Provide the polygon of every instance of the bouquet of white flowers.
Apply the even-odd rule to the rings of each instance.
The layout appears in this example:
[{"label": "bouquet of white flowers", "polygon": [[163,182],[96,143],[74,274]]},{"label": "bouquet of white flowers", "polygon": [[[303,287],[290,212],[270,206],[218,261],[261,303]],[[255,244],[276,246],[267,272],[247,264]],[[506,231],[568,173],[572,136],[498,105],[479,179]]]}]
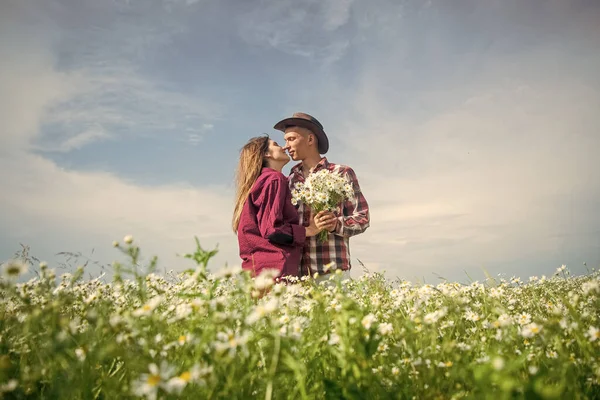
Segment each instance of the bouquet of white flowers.
[{"label": "bouquet of white flowers", "polygon": [[[292,194],[292,203],[294,206],[301,202],[308,206],[315,214],[321,211],[333,211],[338,207],[340,203],[353,195],[353,187],[345,178],[338,173],[323,169],[317,172],[310,174],[304,183],[299,182],[295,184]],[[317,235],[320,242],[327,240],[328,232],[324,230]]]}]

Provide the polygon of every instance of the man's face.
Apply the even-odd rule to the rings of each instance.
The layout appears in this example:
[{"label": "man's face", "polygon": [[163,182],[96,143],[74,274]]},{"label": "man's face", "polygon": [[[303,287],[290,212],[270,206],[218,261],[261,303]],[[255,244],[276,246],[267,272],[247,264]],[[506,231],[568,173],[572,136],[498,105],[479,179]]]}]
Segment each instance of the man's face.
[{"label": "man's face", "polygon": [[297,161],[305,159],[308,153],[309,145],[309,136],[312,133],[307,129],[300,127],[290,127],[285,130],[284,136],[285,142],[284,150],[286,150],[292,159],[292,160]]},{"label": "man's face", "polygon": [[278,143],[273,140],[269,139],[269,146],[267,154],[272,160],[277,161],[284,161],[287,163],[290,159],[290,158],[286,153],[284,149]]}]

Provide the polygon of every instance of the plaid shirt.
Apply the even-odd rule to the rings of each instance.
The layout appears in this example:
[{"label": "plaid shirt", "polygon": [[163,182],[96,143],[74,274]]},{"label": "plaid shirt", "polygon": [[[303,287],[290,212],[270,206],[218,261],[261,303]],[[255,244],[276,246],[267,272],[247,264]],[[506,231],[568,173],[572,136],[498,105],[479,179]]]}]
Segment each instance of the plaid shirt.
[{"label": "plaid shirt", "polygon": [[[349,237],[362,233],[369,227],[370,219],[368,204],[360,189],[357,178],[353,170],[348,166],[330,163],[324,156],[312,171],[316,172],[323,169],[342,174],[352,184],[355,195],[343,202],[335,213],[338,217],[338,222],[335,231],[329,234],[329,239],[323,243],[319,243],[316,236],[306,238],[303,249],[299,275],[306,275],[309,270],[312,275],[316,272],[325,275],[324,266],[332,262],[335,264],[331,269],[349,270],[351,268],[349,242]],[[297,182],[304,182],[305,178],[302,169],[302,162],[292,167],[288,180],[291,190]],[[311,209],[300,202],[298,205],[299,223],[308,227]]]}]

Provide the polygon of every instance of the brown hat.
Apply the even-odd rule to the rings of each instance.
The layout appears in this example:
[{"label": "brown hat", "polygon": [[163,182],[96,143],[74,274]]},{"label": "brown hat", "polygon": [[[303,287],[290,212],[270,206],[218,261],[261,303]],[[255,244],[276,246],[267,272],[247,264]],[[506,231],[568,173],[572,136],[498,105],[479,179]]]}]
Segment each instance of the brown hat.
[{"label": "brown hat", "polygon": [[288,127],[299,126],[307,129],[314,133],[318,140],[318,150],[321,155],[327,153],[329,146],[328,138],[323,129],[323,127],[317,119],[306,113],[295,112],[292,117],[286,118],[274,125],[274,129],[279,130],[284,132]]}]

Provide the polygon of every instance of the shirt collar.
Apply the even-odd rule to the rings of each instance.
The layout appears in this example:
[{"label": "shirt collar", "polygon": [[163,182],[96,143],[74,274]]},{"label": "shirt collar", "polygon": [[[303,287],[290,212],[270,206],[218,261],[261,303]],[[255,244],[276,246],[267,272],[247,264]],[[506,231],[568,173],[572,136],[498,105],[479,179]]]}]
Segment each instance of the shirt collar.
[{"label": "shirt collar", "polygon": [[[322,157],[318,164],[314,167],[313,172],[315,172],[321,169],[327,169],[329,165],[329,163],[326,157]],[[302,169],[302,167],[303,163],[301,162],[292,167],[291,172],[300,176],[303,176]]]}]

